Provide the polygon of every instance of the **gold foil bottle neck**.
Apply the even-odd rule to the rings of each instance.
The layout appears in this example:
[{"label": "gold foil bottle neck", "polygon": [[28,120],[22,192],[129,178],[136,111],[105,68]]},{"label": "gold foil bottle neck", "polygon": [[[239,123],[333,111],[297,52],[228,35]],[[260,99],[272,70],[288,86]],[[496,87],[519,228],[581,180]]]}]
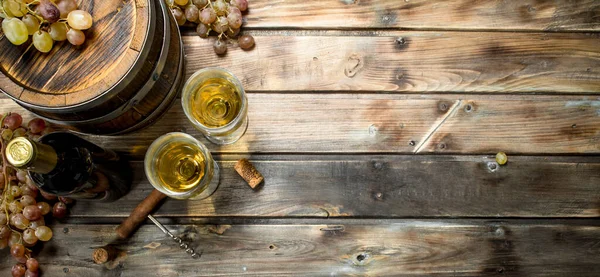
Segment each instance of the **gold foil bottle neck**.
[{"label": "gold foil bottle neck", "polygon": [[31,141],[24,137],[20,137],[14,139],[7,144],[6,153],[7,159],[9,163],[18,168],[25,167],[31,162],[34,157],[34,147]]},{"label": "gold foil bottle neck", "polygon": [[6,150],[6,154],[8,162],[17,168],[44,174],[51,172],[56,167],[58,160],[57,152],[50,146],[39,143],[28,139],[24,137],[20,137],[14,139],[8,143]]}]

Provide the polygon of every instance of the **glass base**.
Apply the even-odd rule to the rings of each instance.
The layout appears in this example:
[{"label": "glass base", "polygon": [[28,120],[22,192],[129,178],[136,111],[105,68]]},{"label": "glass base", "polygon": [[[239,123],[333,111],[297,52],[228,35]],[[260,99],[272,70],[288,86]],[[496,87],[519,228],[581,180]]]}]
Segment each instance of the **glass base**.
[{"label": "glass base", "polygon": [[225,145],[232,144],[238,141],[245,133],[248,127],[248,117],[246,116],[243,121],[241,125],[239,126],[237,130],[229,134],[222,136],[217,135],[219,134],[215,134],[209,135],[208,133],[203,135],[207,138],[206,139],[215,144],[221,145]]},{"label": "glass base", "polygon": [[216,161],[213,161],[214,165],[213,176],[210,183],[208,185],[201,193],[197,195],[190,198],[191,199],[197,200],[204,199],[210,196],[215,192],[218,187],[220,183],[220,169]]}]

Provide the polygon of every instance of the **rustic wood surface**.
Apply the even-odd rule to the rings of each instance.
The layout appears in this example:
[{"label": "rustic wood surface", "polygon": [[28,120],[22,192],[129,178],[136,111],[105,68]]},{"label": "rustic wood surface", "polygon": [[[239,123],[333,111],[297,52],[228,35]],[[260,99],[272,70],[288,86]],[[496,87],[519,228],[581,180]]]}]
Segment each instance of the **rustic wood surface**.
[{"label": "rustic wood surface", "polygon": [[[139,132],[115,137],[88,137],[101,145],[123,152],[134,159],[141,159],[152,141],[167,132],[184,131],[201,139],[215,153],[385,153],[494,154],[501,151],[511,154],[600,154],[600,98],[566,96],[546,98],[535,96],[508,96],[444,95],[416,96],[332,94],[249,94],[249,129],[239,142],[226,146],[219,146],[209,143],[202,136],[188,121],[179,103],[175,104],[158,123]],[[0,99],[0,112],[17,111],[27,113],[10,99]]]},{"label": "rustic wood surface", "polygon": [[[243,31],[256,37],[256,47],[244,52],[233,43],[224,57],[213,55],[212,40],[202,40],[189,28],[183,27],[187,77],[205,66],[220,66],[232,71],[242,82],[248,94],[250,123],[247,133],[234,145],[218,146],[209,143],[188,122],[178,102],[154,126],[120,137],[85,136],[130,158],[135,180],[131,193],[111,205],[78,201],[65,221],[52,223],[55,239],[35,249],[45,276],[504,276],[598,276],[600,262],[600,2],[591,0],[452,1],[325,0],[321,1],[251,0]],[[113,230],[152,189],[143,174],[141,159],[150,143],[161,134],[184,130],[206,143],[221,167],[221,185],[211,197],[201,200],[180,201],[167,199],[154,214],[203,256],[193,260],[148,221],[129,241],[117,241]],[[265,183],[253,190],[234,172],[233,165],[240,158],[249,158],[265,177]],[[91,258],[92,249],[111,243],[121,250],[117,260],[106,265],[95,265]],[[0,113],[17,110],[29,120],[32,116],[5,96],[0,96]],[[0,251],[0,276],[8,275],[14,262],[7,251]],[[493,162],[495,152],[508,152],[509,164],[500,167]],[[134,38],[131,47],[139,52],[140,40]]]},{"label": "rustic wood surface", "polygon": [[238,48],[232,49],[224,58],[216,59],[209,54],[212,49],[212,42],[190,34],[184,37],[188,76],[205,66],[222,66],[233,72],[250,91],[284,92],[289,91],[347,91],[428,93],[432,92],[531,93],[535,92],[597,94],[600,86],[600,33],[519,33],[497,32],[394,31],[376,33],[374,37],[368,34],[356,35],[346,32],[340,32],[330,35],[326,32],[290,32],[290,34],[253,32],[256,43],[254,51],[242,51]]},{"label": "rustic wood surface", "polygon": [[[400,217],[595,217],[600,216],[600,156],[574,159],[559,157],[509,157],[509,163],[504,166],[496,166],[493,156],[447,156],[425,157],[378,155],[339,156],[329,155],[267,155],[253,156],[250,160],[265,178],[264,184],[253,190],[245,182],[234,170],[235,162],[243,157],[235,155],[217,156],[221,170],[220,186],[209,199],[182,201],[168,198],[154,214],[158,217],[282,217],[318,217],[322,218],[349,217],[395,218]],[[136,175],[132,192],[117,202],[119,209],[115,211],[114,206],[100,203],[80,202],[71,209],[71,217],[126,217],[133,208],[153,190],[144,175],[142,161],[131,164]]]},{"label": "rustic wood surface", "polygon": [[324,0],[320,1],[272,0],[253,0],[250,5],[250,11],[245,19],[247,28],[289,28],[312,29],[361,29],[365,28],[396,29],[441,29],[486,30],[563,31],[567,30],[586,31],[595,31],[600,29],[598,18],[600,11],[600,2],[592,0],[573,1],[561,0],[541,0],[507,1],[485,0],[476,1],[462,0],[438,1],[417,0],[401,1],[373,0]]},{"label": "rustic wood surface", "polygon": [[[45,244],[41,251],[55,256],[40,255],[40,264],[45,276],[281,276],[530,276],[596,276],[600,266],[600,227],[597,221],[568,223],[478,220],[462,221],[452,220],[442,221],[409,220],[381,221],[349,220],[335,225],[324,223],[280,225],[242,225],[232,224],[210,225],[186,225],[166,226],[169,230],[180,235],[202,254],[201,258],[194,260],[154,226],[143,226],[129,241],[117,245],[120,252],[116,261],[103,265],[94,265],[91,259],[92,250],[112,242],[114,225],[93,225],[55,224],[55,239]],[[10,263],[4,259],[0,266],[9,267]]]}]

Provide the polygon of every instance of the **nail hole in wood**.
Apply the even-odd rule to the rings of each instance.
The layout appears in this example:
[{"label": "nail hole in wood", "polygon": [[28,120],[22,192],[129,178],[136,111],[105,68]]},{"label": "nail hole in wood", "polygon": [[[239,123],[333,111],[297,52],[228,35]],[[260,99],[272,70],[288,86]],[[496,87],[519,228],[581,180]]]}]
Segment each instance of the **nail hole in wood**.
[{"label": "nail hole in wood", "polygon": [[415,144],[415,141],[411,140],[410,142],[409,140],[409,145],[411,146],[415,146],[416,142]]},{"label": "nail hole in wood", "polygon": [[275,246],[274,245],[270,245],[269,248],[270,250],[271,248],[271,250],[275,248]]},{"label": "nail hole in wood", "polygon": [[65,233],[65,234],[69,232],[69,228],[63,228],[63,233]]},{"label": "nail hole in wood", "polygon": [[497,271],[498,273],[502,274],[504,272],[504,268],[498,268]]},{"label": "nail hole in wood", "polygon": [[362,254],[360,254],[356,257],[357,261],[361,262],[365,260],[366,259],[366,255]]},{"label": "nail hole in wood", "polygon": [[63,268],[63,272],[66,273],[68,273],[70,271],[69,268],[65,268],[67,267]]},{"label": "nail hole in wood", "polygon": [[446,143],[441,142],[441,143],[438,144],[438,148],[441,149],[446,149],[447,146]]},{"label": "nail hole in wood", "polygon": [[406,41],[403,37],[399,37],[395,40],[396,44],[400,45],[404,45],[406,42]]},{"label": "nail hole in wood", "polygon": [[438,107],[441,111],[447,111],[448,109],[448,104],[444,103],[440,103]]},{"label": "nail hole in wood", "polygon": [[578,125],[574,124],[573,123],[572,128],[576,128],[577,126]]},{"label": "nail hole in wood", "polygon": [[499,165],[495,162],[489,162],[488,164],[488,168],[491,172],[495,172],[498,168]]},{"label": "nail hole in wood", "polygon": [[469,104],[465,106],[465,111],[467,112],[471,112],[473,110],[473,106],[470,104]]}]

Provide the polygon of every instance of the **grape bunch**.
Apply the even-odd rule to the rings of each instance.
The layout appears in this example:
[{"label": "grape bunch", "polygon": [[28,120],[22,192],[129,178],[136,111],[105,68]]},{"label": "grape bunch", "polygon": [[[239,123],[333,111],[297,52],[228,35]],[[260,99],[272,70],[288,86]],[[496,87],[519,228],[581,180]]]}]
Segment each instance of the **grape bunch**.
[{"label": "grape bunch", "polygon": [[20,45],[28,41],[31,35],[33,46],[39,51],[45,53],[50,52],[54,45],[55,40],[58,42],[67,40],[71,44],[76,46],[81,45],[85,42],[86,37],[83,31],[89,29],[93,23],[92,17],[87,11],[77,10],[77,3],[73,0],[0,0],[0,16],[2,19],[2,30],[6,38],[14,45]]},{"label": "grape bunch", "polygon": [[73,203],[72,199],[57,196],[43,192],[32,181],[26,171],[14,169],[5,159],[6,144],[13,138],[26,136],[32,139],[36,140],[42,135],[52,132],[54,130],[43,120],[38,118],[30,120],[26,126],[21,126],[24,120],[18,113],[10,113],[2,117],[0,124],[1,129],[2,159],[0,178],[0,249],[10,247],[10,252],[17,262],[12,268],[12,277],[34,277],[39,275],[39,263],[32,255],[31,248],[39,242],[49,241],[53,235],[52,230],[46,226],[46,220],[50,220],[51,216],[55,218],[64,218],[68,213],[67,204]]},{"label": "grape bunch", "polygon": [[[211,32],[218,34],[217,38],[213,44],[213,48],[216,54],[223,55],[227,52],[227,44],[226,39],[232,41],[238,37],[242,23],[242,12],[246,11],[248,7],[248,0],[165,0],[170,8],[178,24],[182,26],[188,22],[197,23],[196,31],[201,38],[208,38]],[[248,50],[254,46],[254,38],[249,35],[241,35],[237,41],[241,49]]]}]

